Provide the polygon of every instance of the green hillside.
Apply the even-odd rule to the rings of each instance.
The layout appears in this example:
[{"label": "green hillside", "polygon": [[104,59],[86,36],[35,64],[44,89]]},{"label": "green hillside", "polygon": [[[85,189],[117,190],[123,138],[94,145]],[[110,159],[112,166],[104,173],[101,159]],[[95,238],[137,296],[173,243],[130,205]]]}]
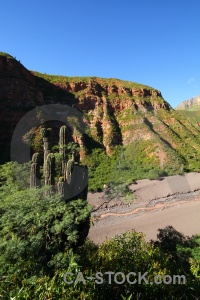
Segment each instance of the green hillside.
[{"label": "green hillside", "polygon": [[[88,77],[72,77],[43,74],[28,70],[18,61],[8,54],[1,52],[0,56],[1,80],[3,88],[0,97],[1,122],[0,127],[0,146],[2,150],[1,162],[9,161],[10,143],[14,129],[23,116],[32,109],[38,107],[38,118],[42,124],[42,116],[39,117],[39,106],[58,103],[62,105],[67,105],[82,114],[82,120],[87,128],[86,132],[81,132],[79,123],[76,128],[77,136],[73,135],[69,127],[69,141],[77,140],[81,145],[81,162],[89,166],[89,190],[101,190],[104,184],[118,183],[127,184],[137,179],[148,178],[152,179],[161,176],[193,171],[200,171],[200,130],[196,124],[200,119],[197,111],[182,111],[174,110],[163,98],[161,92],[147,85],[110,78]],[[40,127],[27,130],[21,138],[25,143],[31,143],[31,153],[42,150]],[[56,134],[61,124],[52,121],[42,125],[52,127]],[[54,146],[58,141],[53,137]]]},{"label": "green hillside", "polygon": [[197,122],[200,122],[200,110],[191,110],[187,109],[189,110],[180,110],[179,113],[185,117],[188,117],[193,124],[196,125]]},{"label": "green hillside", "polygon": [[[94,191],[101,190],[104,184],[119,184],[126,185],[136,180],[145,178],[154,179],[163,176],[178,174],[191,171],[200,171],[200,131],[196,124],[198,117],[198,113],[189,111],[179,111],[173,110],[167,102],[162,97],[159,91],[145,85],[132,82],[128,82],[116,79],[110,79],[95,77],[71,77],[42,74],[37,72],[31,72],[36,76],[54,84],[70,91],[75,97],[78,101],[77,108],[81,110],[88,125],[88,130],[84,137],[84,144],[86,155],[82,159],[82,163],[89,167],[89,190]],[[135,95],[130,93],[131,89],[142,91],[146,88],[150,94],[155,90],[157,95]],[[92,99],[94,99],[95,103],[101,103],[95,108],[88,108]],[[129,103],[129,108],[118,109],[124,103]],[[101,131],[99,131],[98,126],[94,124],[95,118],[101,126]],[[106,114],[103,106],[103,96],[106,100]],[[104,123],[109,127],[109,132],[103,127]],[[110,148],[109,155],[106,150],[106,146]],[[126,91],[120,94],[120,90]],[[110,86],[111,92],[107,91]],[[69,90],[69,86],[73,87]]]}]

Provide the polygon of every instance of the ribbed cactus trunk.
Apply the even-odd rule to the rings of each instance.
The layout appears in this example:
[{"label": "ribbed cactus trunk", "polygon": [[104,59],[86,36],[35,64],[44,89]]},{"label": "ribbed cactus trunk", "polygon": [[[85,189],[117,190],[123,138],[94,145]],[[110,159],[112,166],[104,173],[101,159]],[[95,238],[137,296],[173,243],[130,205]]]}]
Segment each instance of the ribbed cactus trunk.
[{"label": "ribbed cactus trunk", "polygon": [[65,182],[63,181],[63,177],[60,177],[57,184],[57,188],[58,194],[62,196],[63,198],[65,195]]},{"label": "ribbed cactus trunk", "polygon": [[52,153],[51,152],[52,140],[51,132],[51,128],[46,129],[45,127],[44,129],[42,129],[43,142],[44,154],[44,164],[45,164],[48,154]]},{"label": "ribbed cactus trunk", "polygon": [[[47,156],[44,166],[44,172],[45,182],[45,186],[51,186],[55,184],[54,179],[55,162],[55,158],[53,154],[51,153],[50,152]],[[46,195],[49,195],[51,193],[51,189],[49,190],[47,190]]]},{"label": "ribbed cactus trunk", "polygon": [[50,152],[47,156],[44,166],[45,181],[45,185],[49,185],[49,186],[54,184],[54,174],[55,160],[54,155],[51,153]]},{"label": "ribbed cactus trunk", "polygon": [[30,187],[35,187],[35,188],[40,186],[40,181],[39,176],[40,178],[39,165],[39,153],[35,153],[34,155],[33,153],[31,165],[30,180]]},{"label": "ribbed cactus trunk", "polygon": [[65,175],[66,171],[65,167],[66,155],[66,126],[62,126],[60,129],[59,138],[59,153],[61,156],[61,174],[64,180],[65,180]]},{"label": "ribbed cactus trunk", "polygon": [[[44,171],[44,180],[45,186],[51,186],[52,184],[52,167],[51,148],[52,139],[51,134],[51,128],[45,129],[47,128],[43,128],[42,131],[43,140],[44,158],[43,173]],[[52,191],[48,190],[45,192],[45,196],[48,196],[51,192]]]},{"label": "ribbed cactus trunk", "polygon": [[72,155],[72,159],[69,159],[66,165],[66,172],[65,174],[67,183],[70,184],[71,182],[72,174],[74,166],[74,155]]}]

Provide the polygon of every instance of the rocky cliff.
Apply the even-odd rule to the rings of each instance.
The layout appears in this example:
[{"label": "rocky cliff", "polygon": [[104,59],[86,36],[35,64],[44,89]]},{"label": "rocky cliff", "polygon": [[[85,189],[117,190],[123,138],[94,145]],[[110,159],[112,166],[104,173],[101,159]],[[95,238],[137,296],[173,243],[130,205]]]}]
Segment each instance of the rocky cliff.
[{"label": "rocky cliff", "polygon": [[55,85],[34,75],[29,71],[19,62],[11,56],[5,53],[0,52],[0,140],[1,156],[0,161],[2,162],[9,159],[10,141],[15,127],[25,113],[34,108],[41,105],[55,103],[60,101],[60,99],[69,103],[74,102],[74,96],[66,91]]},{"label": "rocky cliff", "polygon": [[[106,154],[111,156],[116,146],[126,147],[128,149],[129,145],[134,148],[137,143],[144,146],[140,152],[146,156],[140,159],[141,161],[136,158],[136,163],[141,165],[147,157],[147,162],[154,160],[160,168],[164,169],[169,166],[174,167],[178,170],[182,164],[193,170],[197,167],[192,158],[198,157],[200,152],[200,147],[199,128],[193,125],[187,117],[184,117],[174,110],[171,107],[162,97],[161,92],[153,88],[141,84],[114,79],[110,79],[94,77],[77,77],[57,76],[49,75],[27,70],[22,64],[12,57],[2,52],[0,54],[0,134],[1,162],[9,159],[10,141],[15,127],[24,114],[33,108],[48,104],[58,103],[68,105],[75,108],[83,114],[83,118],[89,129],[89,132],[83,136],[74,136],[73,139],[81,144],[82,150],[82,158],[93,153],[94,148],[99,148]],[[35,128],[35,140],[37,140],[39,132]],[[97,164],[95,164],[93,158],[93,166],[96,170]]]},{"label": "rocky cliff", "polygon": [[58,103],[70,105],[78,109],[84,113],[93,135],[94,139],[101,143],[109,153],[111,146],[124,143],[123,138],[120,128],[120,121],[116,119],[125,110],[133,113],[157,110],[161,108],[166,109],[170,109],[169,104],[164,101],[160,92],[152,88],[139,84],[113,79],[104,79],[95,77],[81,78],[73,78],[61,76],[52,76],[29,71],[19,62],[11,56],[1,52],[0,55],[0,112],[0,145],[2,150],[4,147],[4,154],[8,154],[9,144],[14,128],[23,115],[32,108],[46,104]]}]

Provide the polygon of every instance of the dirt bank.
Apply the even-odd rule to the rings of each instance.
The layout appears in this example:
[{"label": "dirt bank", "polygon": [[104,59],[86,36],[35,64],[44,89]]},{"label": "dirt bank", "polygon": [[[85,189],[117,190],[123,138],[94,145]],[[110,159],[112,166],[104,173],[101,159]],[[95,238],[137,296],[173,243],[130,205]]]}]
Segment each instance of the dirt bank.
[{"label": "dirt bank", "polygon": [[158,228],[163,228],[169,225],[171,225],[177,230],[187,235],[190,235],[200,233],[200,173],[189,173],[189,174],[166,177],[161,180],[141,180],[136,183],[131,185],[130,188],[135,194],[137,196],[136,201],[128,204],[122,199],[109,202],[102,207],[101,205],[105,200],[103,192],[89,195],[89,201],[91,204],[95,204],[96,211],[92,213],[92,217],[97,220],[91,228],[89,234],[89,236],[94,242],[99,243],[103,242],[105,239],[132,229],[143,232],[146,236],[146,240],[155,239]]}]

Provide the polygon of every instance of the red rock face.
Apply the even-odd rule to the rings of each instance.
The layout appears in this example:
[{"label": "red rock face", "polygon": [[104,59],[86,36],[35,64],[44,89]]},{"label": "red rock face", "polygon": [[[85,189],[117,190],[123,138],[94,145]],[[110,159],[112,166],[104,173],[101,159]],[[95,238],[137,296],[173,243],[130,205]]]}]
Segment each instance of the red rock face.
[{"label": "red rock face", "polygon": [[67,90],[71,92],[77,92],[79,91],[87,88],[87,84],[84,82],[79,82],[75,83],[69,83],[67,86]]},{"label": "red rock face", "polygon": [[35,103],[41,105],[44,103],[42,94],[41,90],[37,87],[36,82],[36,78],[27,69],[23,67],[20,63],[13,59],[8,59],[5,57],[0,56],[0,99],[6,101],[7,104],[10,101],[14,101],[13,105],[17,104],[19,106],[20,104],[25,105],[35,105]]},{"label": "red rock face", "polygon": [[[24,114],[35,107],[50,103],[54,103],[59,102],[59,96],[60,88],[53,85],[46,81],[36,77],[21,64],[14,59],[3,57],[5,56],[0,56],[0,142],[1,156],[0,160],[1,164],[4,160],[9,160],[10,143],[14,129],[17,124]],[[67,98],[68,96],[67,92],[62,94]]]},{"label": "red rock face", "polygon": [[[28,71],[24,66],[14,59],[0,56],[0,146],[2,150],[2,162],[4,159],[4,153],[9,154],[9,144],[15,127],[24,114],[35,107],[47,104],[58,103],[66,104],[74,107],[83,112],[85,116],[85,121],[90,128],[94,139],[105,147],[108,154],[111,153],[112,146],[123,143],[123,136],[118,117],[124,110],[128,109],[134,111],[156,110],[161,108],[170,109],[169,104],[164,101],[160,92],[156,90],[144,88],[139,88],[135,89],[123,86],[123,82],[110,84],[105,79],[93,78],[86,80],[74,82],[70,82],[68,77],[65,82],[59,81],[53,84],[43,78],[35,76],[33,72]],[[82,146],[82,150],[85,147],[83,138],[74,137]],[[83,157],[86,153],[82,151]]]}]

